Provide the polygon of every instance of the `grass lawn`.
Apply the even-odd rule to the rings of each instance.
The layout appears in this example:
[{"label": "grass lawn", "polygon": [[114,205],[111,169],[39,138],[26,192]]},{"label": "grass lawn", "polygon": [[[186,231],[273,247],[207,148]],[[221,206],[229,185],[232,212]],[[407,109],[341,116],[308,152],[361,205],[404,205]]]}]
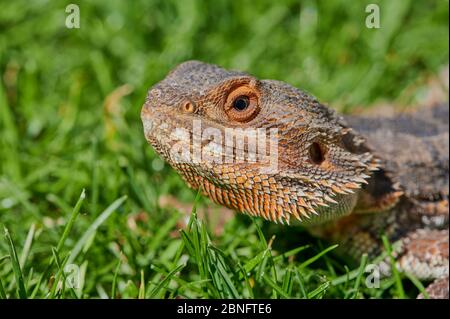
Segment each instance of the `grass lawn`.
[{"label": "grass lawn", "polygon": [[[364,266],[369,260],[349,261],[334,253],[336,246],[310,237],[302,227],[284,227],[237,214],[227,220],[220,232],[216,232],[214,218],[200,218],[194,213],[185,224],[188,215],[170,205],[159,205],[161,197],[168,196],[192,208],[214,207],[209,200],[188,189],[177,174],[160,160],[145,141],[139,115],[148,88],[163,78],[169,70],[182,61],[195,59],[249,72],[259,77],[282,80],[312,93],[322,101],[343,112],[355,112],[376,104],[390,103],[402,108],[422,102],[430,78],[434,78],[448,62],[448,1],[346,1],[342,0],[322,1],[223,1],[79,1],[81,23],[79,29],[65,28],[66,6],[73,1],[2,1],[0,19],[0,298],[274,298],[415,298],[422,284],[403,276],[382,279],[378,289],[367,288]],[[365,28],[365,6],[370,3],[380,4],[381,29]]]}]

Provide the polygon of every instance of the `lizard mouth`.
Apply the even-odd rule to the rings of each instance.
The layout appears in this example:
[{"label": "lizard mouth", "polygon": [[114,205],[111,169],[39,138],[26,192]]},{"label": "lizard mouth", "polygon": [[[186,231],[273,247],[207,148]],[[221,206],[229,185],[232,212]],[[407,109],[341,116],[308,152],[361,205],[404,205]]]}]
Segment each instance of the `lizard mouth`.
[{"label": "lizard mouth", "polygon": [[276,133],[274,129],[266,130],[259,128],[244,128],[239,126],[227,128],[213,120],[193,114],[179,113],[175,115],[170,112],[173,108],[161,106],[148,105],[153,101],[148,101],[141,110],[141,116],[145,137],[158,153],[170,162],[188,164],[202,163],[208,169],[217,164],[256,165],[265,166],[271,160],[278,160],[278,154],[270,154],[277,146]]},{"label": "lizard mouth", "polygon": [[[184,164],[197,165],[199,170],[211,170],[217,165],[239,165],[243,167],[248,165],[261,168],[261,170],[267,169],[278,160],[278,147],[276,139],[270,132],[255,129],[251,130],[231,129],[223,130],[220,126],[211,121],[197,119],[187,116],[179,116],[169,121],[162,120],[163,116],[154,116],[145,109],[141,115],[146,138],[156,151],[172,164]],[[272,169],[276,169],[276,164]]]}]

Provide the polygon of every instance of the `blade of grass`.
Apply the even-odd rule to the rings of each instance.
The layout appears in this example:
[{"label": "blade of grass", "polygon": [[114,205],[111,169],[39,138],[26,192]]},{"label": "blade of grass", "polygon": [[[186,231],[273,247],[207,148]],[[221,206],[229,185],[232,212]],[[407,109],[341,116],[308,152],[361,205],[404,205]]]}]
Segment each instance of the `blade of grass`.
[{"label": "blade of grass", "polygon": [[10,256],[9,255],[5,255],[5,256],[0,257],[0,264],[1,264],[7,260],[8,259],[10,259]]},{"label": "blade of grass", "polygon": [[286,272],[284,277],[283,278],[282,289],[284,290],[287,295],[291,295],[292,291],[293,282],[292,277],[293,273],[291,267],[289,267]]},{"label": "blade of grass", "polygon": [[267,249],[268,248],[268,244],[264,235],[258,223],[258,219],[251,217],[252,221],[255,226],[258,236],[260,240],[259,242],[263,245],[263,249]]},{"label": "blade of grass", "polygon": [[181,265],[176,267],[168,273],[162,281],[152,290],[151,291],[149,295],[149,298],[153,298],[165,285],[169,283],[173,276],[175,276],[175,274],[185,267],[185,263]]},{"label": "blade of grass", "polygon": [[[199,201],[201,197],[201,190],[199,189],[196,194],[196,195],[189,219],[186,229],[189,231],[191,228],[193,223],[196,218],[196,209]],[[185,247],[185,241],[189,241],[189,239],[185,232],[184,236],[183,234],[184,230],[180,230],[180,235],[183,239],[175,255],[175,257],[173,263],[173,267],[177,266]]]},{"label": "blade of grass", "polygon": [[422,283],[418,280],[415,276],[408,272],[404,272],[405,276],[412,282],[424,297],[425,299],[429,299],[429,295]]},{"label": "blade of grass", "polygon": [[[183,241],[183,246],[187,249],[189,254],[193,256],[195,255],[194,245],[193,244],[190,236],[186,231],[182,230],[180,230],[180,235]],[[180,257],[176,258],[178,257],[175,258],[178,262],[179,258]],[[180,248],[179,252],[181,250]]]},{"label": "blade of grass", "polygon": [[323,296],[328,288],[329,288],[330,284],[330,282],[328,281],[322,284],[317,288],[309,293],[308,294],[308,298],[311,299],[315,298],[319,296],[320,298],[323,297]]},{"label": "blade of grass", "polygon": [[149,244],[148,245],[148,250],[151,251],[155,251],[157,247],[159,247],[160,246],[162,241],[167,238],[168,233],[171,231],[176,224],[180,217],[178,213],[175,213],[162,225],[158,229],[157,231],[152,238]]},{"label": "blade of grass", "polygon": [[287,299],[291,298],[289,295],[284,292],[282,288],[277,285],[266,273],[263,277],[263,280],[272,288],[277,291],[277,293]]},{"label": "blade of grass", "polygon": [[23,268],[28,257],[31,247],[34,238],[35,230],[35,224],[33,223],[30,228],[26,238],[22,252],[22,253],[19,260],[21,268]]},{"label": "blade of grass", "polygon": [[[346,274],[345,274],[333,279],[331,282],[332,285],[335,286],[345,283],[356,278],[359,272],[359,268],[351,271],[346,271]],[[387,254],[388,253],[384,252],[379,255],[379,256],[372,260],[371,259],[371,263],[376,264],[383,260],[387,257]]]},{"label": "blade of grass", "polygon": [[[245,264],[244,264],[243,268],[246,274],[251,272],[256,266],[260,265],[263,260],[268,253],[268,249],[265,249],[265,250],[259,253]],[[243,275],[242,273],[239,277],[240,280],[243,279]]]},{"label": "blade of grass", "polygon": [[11,261],[16,282],[18,295],[20,299],[26,299],[27,297],[27,293],[20,264],[13,241],[7,228],[5,226],[4,228],[5,238],[6,238],[8,245],[9,252],[11,259]]},{"label": "blade of grass", "polygon": [[1,278],[0,279],[0,298],[3,299],[7,299],[7,296],[5,291],[3,285]]},{"label": "blade of grass", "polygon": [[129,165],[127,163],[126,167],[126,171],[128,176],[128,180],[130,184],[132,190],[136,197],[140,202],[141,206],[148,212],[152,212],[150,211],[154,210],[154,206],[150,201],[145,192],[139,184],[135,177],[133,168]]},{"label": "blade of grass", "polygon": [[[331,275],[330,277],[333,278],[337,277],[336,276],[336,272],[331,258],[328,257],[330,256],[325,255],[324,254],[323,259]],[[318,243],[319,248],[322,250],[324,249],[323,244],[320,240]]]},{"label": "blade of grass", "polygon": [[300,292],[302,296],[302,298],[307,299],[308,297],[308,296],[305,289],[304,284],[303,277],[300,273],[297,267],[295,267],[294,270],[299,283]]},{"label": "blade of grass", "polygon": [[[64,245],[67,238],[72,228],[74,223],[78,216],[80,212],[81,207],[86,197],[85,190],[83,189],[79,198],[73,209],[72,213],[66,225],[62,235],[59,241],[56,249],[59,254],[61,249]],[[54,258],[53,255],[45,270],[40,277],[31,295],[32,300],[36,296],[39,289],[43,280],[47,277],[54,262]]]},{"label": "blade of grass", "polygon": [[[68,258],[66,257],[62,264],[59,258],[58,254],[55,248],[52,248],[52,252],[55,259],[55,261],[63,279],[63,284],[64,286],[66,282],[67,284],[67,278],[65,273],[64,268],[67,262]],[[72,298],[77,299],[78,299],[78,297],[73,287],[69,287],[72,297]]]},{"label": "blade of grass", "polygon": [[304,250],[310,247],[310,245],[304,245],[288,251],[280,255],[273,257],[273,261],[276,262],[277,262],[283,259],[283,258],[287,258],[291,256],[295,255]]},{"label": "blade of grass", "polygon": [[61,250],[66,241],[71,230],[80,212],[81,207],[86,197],[85,190],[83,189],[78,201],[77,202],[74,208],[67,224],[59,241],[57,245],[56,250],[58,253],[62,251]]},{"label": "blade of grass", "polygon": [[108,296],[105,290],[101,284],[99,282],[96,286],[96,289],[98,294],[101,300],[102,299],[108,299]]},{"label": "blade of grass", "polygon": [[332,250],[333,250],[339,246],[336,244],[335,244],[321,251],[321,252],[310,258],[298,266],[299,269],[302,269],[308,266],[316,261],[321,257]]},{"label": "blade of grass", "polygon": [[28,273],[26,281],[25,286],[28,292],[29,290],[30,292],[29,286],[30,288],[30,283],[33,278],[34,273],[34,269],[35,268],[31,267]]},{"label": "blade of grass", "polygon": [[[350,271],[347,265],[344,266],[346,272],[347,278],[345,282],[345,284],[343,288],[343,291],[347,291],[348,289],[349,284],[350,280]],[[334,285],[333,281],[332,280],[332,285]]]},{"label": "blade of grass", "polygon": [[247,290],[251,299],[253,299],[255,298],[252,286],[249,279],[246,271],[239,261],[237,264],[237,267],[238,265],[240,271],[239,276],[239,280],[240,280],[244,279]]},{"label": "blade of grass", "polygon": [[144,272],[145,271],[141,270],[141,278],[139,290],[138,299],[144,299],[145,297],[145,285]]},{"label": "blade of grass", "polygon": [[97,146],[98,142],[98,138],[94,135],[92,139],[92,161],[91,159],[92,166],[91,170],[92,174],[91,189],[91,213],[95,216],[97,212],[97,206],[99,190],[98,174],[99,168],[98,170],[97,151],[98,147]]},{"label": "blade of grass", "polygon": [[25,209],[27,211],[31,213],[36,219],[40,220],[41,217],[39,213],[38,208],[29,201],[29,195],[19,186],[11,181],[7,179],[2,177],[1,179],[4,184],[6,185],[10,192],[12,197],[16,198],[18,202],[20,202]]},{"label": "blade of grass", "polygon": [[115,269],[112,285],[111,292],[111,299],[115,299],[116,297],[116,292],[117,280],[118,274],[121,264],[121,259],[119,258],[117,265]]},{"label": "blade of grass", "polygon": [[[258,236],[259,237],[264,249],[268,249],[269,251],[268,258],[263,259],[263,260],[260,267],[259,266],[257,277],[259,281],[261,279],[268,260],[272,261],[271,262],[272,275],[272,279],[275,283],[277,280],[277,275],[275,265],[271,251],[271,243],[273,242],[274,238],[273,236],[269,243],[268,244],[263,233],[260,227],[256,218],[252,218],[252,220],[256,228]],[[276,290],[274,290],[272,296],[273,298],[277,298],[276,294]]]},{"label": "blade of grass", "polygon": [[8,172],[15,180],[19,180],[22,178],[21,173],[21,169],[19,157],[19,150],[20,140],[18,130],[13,112],[7,98],[6,93],[4,89],[3,83],[0,83],[0,123],[0,127],[4,129],[1,135],[3,144],[6,149],[2,149],[2,151],[9,155],[6,162],[2,163],[2,167],[4,167],[6,172]]},{"label": "blade of grass", "polygon": [[388,255],[390,261],[392,273],[393,276],[395,281],[397,293],[399,298],[404,299],[405,295],[403,285],[401,280],[400,275],[397,269],[395,260],[392,254],[392,247],[388,239],[384,234],[382,237],[383,244]]},{"label": "blade of grass", "polygon": [[363,254],[361,258],[360,266],[358,272],[353,289],[354,292],[352,298],[353,299],[357,298],[361,281],[365,269],[366,263],[367,265],[368,256],[367,254]]},{"label": "blade of grass", "polygon": [[72,263],[81,251],[86,243],[90,240],[92,236],[94,236],[99,226],[119,207],[124,203],[127,198],[126,194],[115,201],[101,213],[89,227],[79,240],[78,240],[73,249],[69,257],[68,263]]},{"label": "blade of grass", "polygon": [[211,257],[214,256],[216,260],[212,259],[211,261],[215,262],[214,264],[225,284],[232,298],[240,298],[240,296],[232,280],[228,273],[226,268],[228,268],[224,261],[223,257],[217,254],[219,254],[218,252],[222,253],[219,249],[211,245],[207,248],[209,248],[209,254]]},{"label": "blade of grass", "polygon": [[[206,282],[210,282],[211,280],[210,279],[204,280],[200,280],[196,281],[188,282],[176,276],[172,276],[172,279],[180,285],[180,290],[193,289],[196,293],[201,294],[203,293],[202,289],[195,286],[196,285],[201,285],[205,283]],[[165,277],[170,273],[157,266],[153,264],[151,268],[159,273]],[[155,284],[152,282],[150,282],[150,284]]]}]

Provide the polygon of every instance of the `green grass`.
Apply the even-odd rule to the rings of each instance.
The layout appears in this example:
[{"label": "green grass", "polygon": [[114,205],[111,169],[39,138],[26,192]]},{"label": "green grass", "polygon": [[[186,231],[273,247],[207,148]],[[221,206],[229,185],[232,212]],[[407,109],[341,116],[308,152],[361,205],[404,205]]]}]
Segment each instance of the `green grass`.
[{"label": "green grass", "polygon": [[[335,254],[335,246],[312,237],[299,227],[288,228],[237,215],[226,223],[220,236],[214,233],[212,223],[193,214],[187,227],[178,226],[183,214],[172,208],[158,206],[158,197],[168,194],[199,209],[211,202],[195,195],[167,165],[163,165],[144,139],[139,114],[147,90],[180,61],[197,59],[247,71],[260,77],[283,80],[310,92],[337,109],[347,112],[386,101],[403,107],[421,102],[428,78],[434,76],[448,61],[448,1],[375,1],[380,4],[382,30],[364,28],[365,6],[373,1],[238,1],[189,1],[80,1],[81,29],[64,28],[66,1],[12,1],[2,3],[0,13],[0,219],[0,298],[173,298],[179,296],[189,298],[387,298],[414,297],[424,286],[412,276],[400,274],[381,280],[380,289],[370,289],[364,284],[367,274],[362,271],[369,260],[351,263]],[[77,289],[67,285],[75,279],[81,284]]]}]

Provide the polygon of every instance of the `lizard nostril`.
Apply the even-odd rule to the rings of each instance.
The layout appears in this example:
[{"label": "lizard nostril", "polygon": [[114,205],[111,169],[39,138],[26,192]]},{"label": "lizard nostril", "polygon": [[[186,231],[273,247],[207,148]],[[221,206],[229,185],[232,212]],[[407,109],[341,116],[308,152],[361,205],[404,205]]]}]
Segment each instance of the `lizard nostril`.
[{"label": "lizard nostril", "polygon": [[192,102],[188,101],[184,102],[181,106],[181,110],[187,113],[194,113],[195,111],[195,106]]},{"label": "lizard nostril", "polygon": [[309,149],[309,156],[311,160],[314,164],[320,165],[325,159],[325,153],[323,149],[319,143],[315,142],[313,143],[312,143]]}]

